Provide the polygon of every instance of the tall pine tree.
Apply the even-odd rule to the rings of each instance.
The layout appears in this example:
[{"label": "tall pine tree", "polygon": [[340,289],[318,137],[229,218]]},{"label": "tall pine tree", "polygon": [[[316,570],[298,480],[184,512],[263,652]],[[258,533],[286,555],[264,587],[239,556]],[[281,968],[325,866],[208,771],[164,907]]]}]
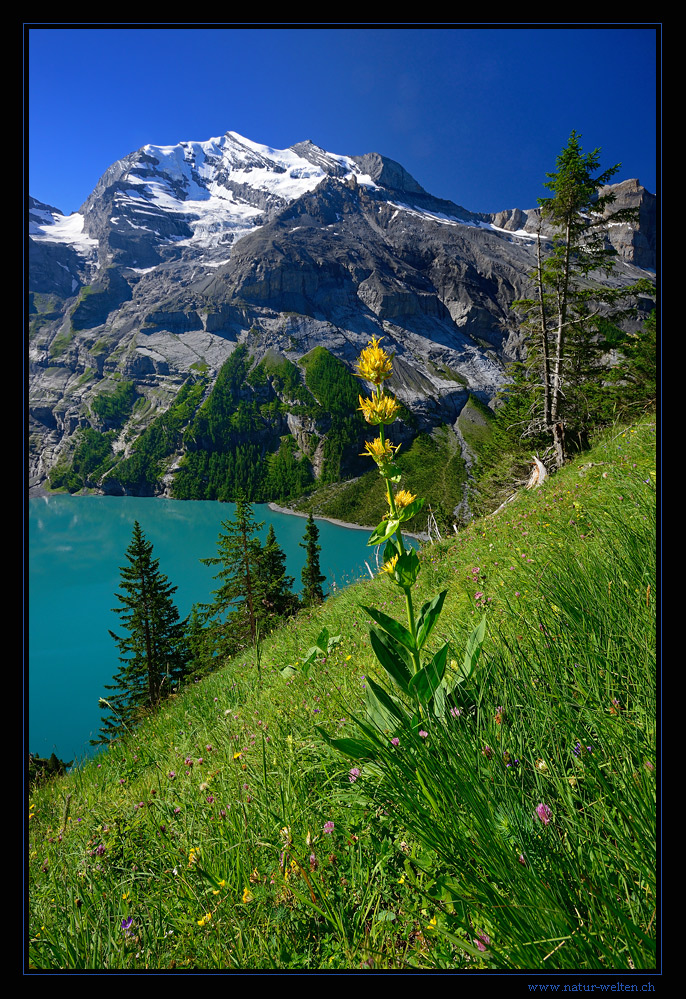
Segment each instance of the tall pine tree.
[{"label": "tall pine tree", "polygon": [[104,704],[110,711],[104,716],[99,738],[91,741],[96,745],[111,741],[136,722],[146,709],[155,708],[164,697],[168,696],[184,672],[188,655],[184,639],[185,627],[172,598],[177,589],[159,569],[159,560],[153,557],[153,545],[147,541],[137,520],[134,524],[132,540],[126,552],[127,564],[121,567],[121,589],[115,594],[120,605],[113,609],[120,617],[126,633],[121,635],[110,632],[120,651],[120,666],[112,684],[105,687],[109,694]]},{"label": "tall pine tree", "polygon": [[321,584],[325,581],[326,577],[320,574],[319,554],[321,547],[318,543],[319,531],[310,512],[303,542],[299,545],[306,550],[306,562],[301,573],[301,578],[303,586],[302,597],[302,602],[305,606],[322,603],[324,598]]}]

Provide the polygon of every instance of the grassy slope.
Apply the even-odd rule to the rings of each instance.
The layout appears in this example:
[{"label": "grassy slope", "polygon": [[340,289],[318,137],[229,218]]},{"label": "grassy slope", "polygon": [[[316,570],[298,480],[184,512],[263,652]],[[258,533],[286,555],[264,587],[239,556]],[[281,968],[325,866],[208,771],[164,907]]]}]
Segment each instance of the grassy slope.
[{"label": "grassy slope", "polygon": [[[259,672],[254,651],[171,699],[127,741],[32,794],[29,812],[29,955],[35,968],[399,968],[521,967],[559,969],[651,967],[654,938],[654,873],[649,846],[653,821],[655,747],[654,628],[654,424],[644,422],[606,438],[534,493],[524,493],[499,515],[474,522],[457,537],[423,550],[416,605],[448,587],[438,638],[451,640],[457,660],[482,606],[487,607],[488,629],[470,713],[445,751],[453,762],[433,791],[414,784],[414,763],[395,791],[372,766],[351,782],[351,762],[330,752],[314,728],[319,723],[332,734],[351,732],[350,712],[359,709],[367,675],[379,676],[369,646],[365,603],[402,618],[402,596],[385,577],[356,584],[269,637],[263,644]],[[282,679],[280,667],[298,663],[323,626],[342,637],[336,652],[304,678]],[[547,828],[530,817],[539,803],[550,802],[555,822]],[[486,953],[474,946],[479,930],[494,943]],[[594,750],[581,760],[571,751],[576,741]],[[460,813],[460,800],[469,801],[467,821]],[[516,771],[502,762],[517,759]]]}]

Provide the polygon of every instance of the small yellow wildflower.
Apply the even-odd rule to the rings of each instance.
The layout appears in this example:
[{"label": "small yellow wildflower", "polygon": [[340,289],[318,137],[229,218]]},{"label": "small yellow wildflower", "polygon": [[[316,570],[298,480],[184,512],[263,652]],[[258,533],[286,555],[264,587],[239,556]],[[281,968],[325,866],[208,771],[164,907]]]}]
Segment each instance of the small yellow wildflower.
[{"label": "small yellow wildflower", "polygon": [[366,421],[371,424],[375,425],[382,424],[390,424],[394,422],[400,410],[400,404],[391,396],[383,394],[379,395],[375,395],[370,398],[359,396],[360,408]]},{"label": "small yellow wildflower", "polygon": [[394,571],[396,564],[398,560],[398,555],[396,554],[389,560],[382,565],[381,571],[392,575]]},{"label": "small yellow wildflower", "polygon": [[207,923],[212,920],[212,913],[208,912],[205,916],[198,920],[197,923],[200,927],[204,926]]},{"label": "small yellow wildflower", "polygon": [[239,752],[235,752],[233,755],[233,759],[236,760],[240,759],[242,754]]},{"label": "small yellow wildflower", "polygon": [[253,901],[254,897],[252,893],[248,887],[246,887],[243,892],[242,898],[242,902],[247,904]]},{"label": "small yellow wildflower", "polygon": [[189,852],[188,865],[189,868],[194,864],[198,857],[200,852],[199,849],[192,847]]},{"label": "small yellow wildflower", "polygon": [[358,376],[374,384],[379,385],[392,374],[392,358],[379,345],[381,338],[372,337],[367,347],[363,350],[357,363],[357,372]]}]

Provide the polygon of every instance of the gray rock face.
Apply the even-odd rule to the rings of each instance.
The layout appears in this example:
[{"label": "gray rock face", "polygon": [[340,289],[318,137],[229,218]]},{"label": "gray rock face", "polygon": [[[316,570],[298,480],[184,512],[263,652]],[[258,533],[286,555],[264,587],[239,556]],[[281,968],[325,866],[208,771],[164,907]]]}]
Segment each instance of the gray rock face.
[{"label": "gray rock face", "polygon": [[656,197],[641,186],[638,180],[632,179],[620,183],[602,188],[599,193],[603,195],[609,192],[615,195],[615,200],[609,211],[625,208],[637,209],[639,214],[638,224],[611,226],[609,232],[609,242],[616,250],[621,260],[631,263],[639,267],[654,270],[656,266]]},{"label": "gray rock face", "polygon": [[[512,331],[510,303],[530,291],[529,276],[534,267],[538,211],[508,210],[488,216],[427,194],[400,164],[374,153],[353,157],[329,153],[309,141],[276,151],[230,132],[220,138],[168,147],[147,146],[118,160],[105,173],[78,213],[65,219],[58,210],[31,199],[29,206],[30,262],[29,343],[30,482],[40,485],[54,464],[69,455],[78,427],[94,425],[92,399],[131,379],[144,399],[127,429],[125,448],[171,401],[190,372],[204,371],[212,381],[237,344],[245,342],[256,360],[273,350],[296,362],[315,346],[323,346],[350,365],[371,336],[382,336],[396,355],[394,387],[400,397],[426,424],[455,423],[470,391],[489,403],[503,382],[504,364],[517,353],[517,337]],[[655,266],[655,199],[634,180],[613,186],[617,207],[639,207],[640,224],[614,228],[608,233],[620,261],[612,283],[629,283]],[[290,414],[282,429],[321,462],[322,427],[309,427]]]}]

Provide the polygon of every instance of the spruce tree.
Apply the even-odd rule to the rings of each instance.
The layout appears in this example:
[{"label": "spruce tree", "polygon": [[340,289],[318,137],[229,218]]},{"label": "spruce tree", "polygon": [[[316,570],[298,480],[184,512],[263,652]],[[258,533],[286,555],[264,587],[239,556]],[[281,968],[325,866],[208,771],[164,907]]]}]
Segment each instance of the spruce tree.
[{"label": "spruce tree", "polygon": [[212,644],[211,635],[205,624],[205,619],[202,610],[198,605],[194,604],[186,621],[186,641],[188,649],[189,659],[187,674],[188,679],[197,679],[213,671],[216,666]]},{"label": "spruce tree", "polygon": [[589,412],[588,384],[597,378],[604,346],[598,323],[604,320],[622,321],[634,311],[631,300],[653,289],[649,281],[642,280],[630,286],[608,289],[593,283],[592,277],[599,271],[610,273],[615,252],[607,239],[608,226],[636,219],[637,212],[632,209],[610,210],[616,196],[611,191],[601,192],[620,167],[619,163],[599,173],[600,149],[584,154],[580,144],[580,136],[573,131],[545,185],[553,194],[540,200],[541,222],[549,224],[553,232],[552,252],[544,258],[539,229],[537,270],[532,276],[536,287],[535,297],[514,302],[514,309],[525,314],[521,325],[527,336],[527,365],[531,377],[532,403],[530,431],[547,433],[552,440],[556,466],[560,467],[567,454],[566,436],[571,428],[580,438],[594,415]]},{"label": "spruce tree", "polygon": [[322,603],[324,598],[321,584],[325,581],[326,577],[320,574],[319,554],[321,547],[318,543],[319,531],[310,512],[303,542],[299,545],[306,550],[306,562],[302,570],[301,577],[303,586],[302,597],[302,602],[305,606]]},{"label": "spruce tree", "polygon": [[270,524],[266,540],[260,555],[260,579],[258,588],[260,601],[260,610],[259,615],[267,629],[279,618],[295,613],[298,605],[298,599],[292,592],[294,578],[286,574],[286,555],[278,544],[273,525]]},{"label": "spruce tree", "polygon": [[612,372],[609,381],[613,389],[613,397],[618,415],[624,418],[635,417],[645,412],[652,412],[656,409],[657,395],[657,312],[653,309],[643,322],[641,329],[633,333],[621,336],[616,346],[619,353],[619,362]]},{"label": "spruce tree", "polygon": [[110,711],[104,718],[99,738],[91,741],[97,745],[111,740],[136,723],[144,710],[157,707],[162,698],[169,695],[184,672],[188,660],[184,636],[186,623],[180,620],[177,608],[172,598],[177,589],[159,569],[159,560],[153,557],[153,545],[147,541],[137,520],[134,524],[132,540],[126,552],[127,564],[121,567],[121,589],[115,594],[120,606],[112,609],[120,616],[126,634],[119,635],[109,631],[120,651],[120,667],[111,684],[105,686],[109,696],[102,702]]},{"label": "spruce tree", "polygon": [[214,635],[217,651],[224,654],[230,654],[249,643],[254,644],[257,638],[261,548],[260,539],[254,536],[264,525],[255,521],[251,505],[242,495],[236,501],[235,519],[222,522],[224,532],[220,532],[217,544],[218,555],[200,560],[203,564],[222,567],[214,578],[220,581],[220,585],[213,591],[214,601],[203,606],[204,618],[212,621],[211,628]]}]

